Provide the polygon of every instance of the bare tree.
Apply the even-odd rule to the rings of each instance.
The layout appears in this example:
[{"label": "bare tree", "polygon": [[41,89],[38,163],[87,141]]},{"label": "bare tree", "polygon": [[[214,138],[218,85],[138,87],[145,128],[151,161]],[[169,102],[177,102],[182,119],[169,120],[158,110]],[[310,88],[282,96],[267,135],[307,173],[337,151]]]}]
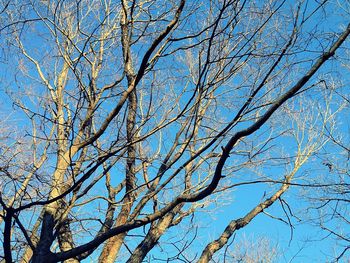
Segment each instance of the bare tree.
[{"label": "bare tree", "polygon": [[228,262],[241,262],[254,263],[267,262],[265,263],[277,262],[278,257],[280,252],[277,244],[271,244],[271,242],[268,238],[264,237],[248,237],[244,236],[242,241],[235,243],[232,249],[227,249],[224,258]]},{"label": "bare tree", "polygon": [[[347,93],[341,92],[345,85],[341,83],[339,90],[333,90],[331,97],[336,97],[339,103],[337,111],[342,112],[340,116],[342,119],[337,121],[337,129],[331,129],[327,124],[320,134],[324,134],[329,140],[328,146],[317,154],[317,162],[321,164],[317,168],[317,177],[309,183],[316,185],[322,182],[320,186],[313,190],[311,195],[311,190],[307,187],[303,187],[303,196],[307,201],[307,211],[309,221],[315,226],[323,230],[319,238],[333,238],[336,245],[332,252],[328,252],[330,258],[333,258],[335,262],[342,260],[347,261],[345,257],[349,258],[350,242],[348,227],[349,223],[348,216],[349,202],[350,198],[349,193],[349,156],[350,151],[349,144],[349,121],[343,116],[348,116],[349,112],[349,101]],[[327,106],[332,108],[332,105]]]},{"label": "bare tree", "polygon": [[[14,1],[1,2],[0,37],[2,46],[1,61],[4,72],[2,78],[2,95],[12,107],[15,123],[7,124],[1,135],[1,197],[2,258],[7,262],[79,262],[89,257],[91,261],[114,262],[118,259],[130,262],[143,262],[161,242],[172,244],[178,251],[164,260],[175,260],[207,262],[228,243],[236,231],[246,226],[259,214],[269,215],[265,210],[277,202],[283,209],[289,204],[281,197],[292,186],[313,186],[299,181],[298,174],[310,158],[321,151],[332,139],[326,132],[336,129],[336,117],[341,111],[326,106],[336,102],[328,95],[338,87],[331,87],[326,77],[336,72],[337,54],[343,54],[350,28],[348,19],[326,27],[327,19],[347,14],[347,10],[328,1],[238,1],[234,0],[200,1],[119,1],[97,0],[63,1]],[[242,208],[243,218],[233,219],[217,239],[206,243],[202,251],[189,251],[201,229],[192,226],[201,221],[194,213],[213,209],[230,200],[231,190],[243,186],[252,186],[262,184],[265,191],[252,195],[257,201],[256,206]],[[169,233],[184,226],[190,232],[196,230],[194,237],[185,236],[179,245],[169,239]],[[322,103],[319,93],[326,98]]]}]

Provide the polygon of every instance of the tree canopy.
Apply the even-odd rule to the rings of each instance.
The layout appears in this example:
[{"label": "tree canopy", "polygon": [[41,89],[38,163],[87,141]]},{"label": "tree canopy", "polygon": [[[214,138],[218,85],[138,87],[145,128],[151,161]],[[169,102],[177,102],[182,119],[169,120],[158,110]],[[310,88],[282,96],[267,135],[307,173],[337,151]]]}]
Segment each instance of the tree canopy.
[{"label": "tree canopy", "polygon": [[325,238],[334,249],[334,254],[325,254],[322,260],[338,260],[348,257],[350,248],[349,213],[350,188],[349,167],[350,146],[349,127],[349,65],[350,3],[325,0],[265,0],[155,1],[142,0],[0,0],[1,127],[0,132],[0,221],[2,248],[0,255],[5,262],[164,262],[255,262],[272,262],[278,253],[264,238],[243,248],[236,245],[236,235],[251,226],[251,222],[266,219],[271,228],[278,222],[288,225],[291,240],[297,224],[307,224],[320,231],[316,238]]}]

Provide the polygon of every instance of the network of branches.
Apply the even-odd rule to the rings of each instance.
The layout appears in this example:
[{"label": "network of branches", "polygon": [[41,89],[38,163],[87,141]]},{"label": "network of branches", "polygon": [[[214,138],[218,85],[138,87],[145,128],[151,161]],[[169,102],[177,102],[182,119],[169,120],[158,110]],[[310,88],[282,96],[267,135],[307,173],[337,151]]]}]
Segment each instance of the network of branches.
[{"label": "network of branches", "polygon": [[272,228],[278,224],[292,241],[298,224],[308,224],[319,231],[318,240],[328,240],[334,254],[325,254],[323,260],[338,260],[348,257],[350,248],[349,214],[350,186],[349,169],[350,143],[348,119],[350,106],[349,83],[349,63],[350,5],[349,1],[311,0],[208,0],[204,1],[168,0],[0,0],[0,116],[0,200],[1,258],[5,263],[20,262],[102,262],[271,262],[278,257],[278,249],[264,238],[255,244],[239,241],[239,234],[250,228],[251,222],[262,220]]}]

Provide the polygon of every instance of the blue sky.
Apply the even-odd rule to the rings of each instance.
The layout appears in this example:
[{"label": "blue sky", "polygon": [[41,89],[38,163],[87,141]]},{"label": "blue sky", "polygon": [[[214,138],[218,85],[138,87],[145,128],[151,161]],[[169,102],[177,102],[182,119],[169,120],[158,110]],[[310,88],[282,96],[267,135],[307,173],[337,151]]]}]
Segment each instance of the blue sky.
[{"label": "blue sky", "polygon": [[[311,79],[308,85],[319,83],[315,88],[287,103],[255,134],[246,138],[234,149],[231,157],[227,163],[227,178],[223,179],[220,187],[242,181],[268,177],[281,181],[291,168],[291,164],[280,163],[289,160],[293,162],[297,146],[292,133],[285,127],[300,128],[299,136],[303,135],[301,125],[312,123],[311,115],[320,121],[327,112],[325,108],[333,88],[348,97],[348,63],[348,42],[336,54],[337,61],[328,61],[322,68],[317,76]],[[272,246],[277,245],[279,254],[276,262],[325,262],[340,253],[342,246],[332,238],[323,239],[327,234],[307,219],[317,215],[314,211],[308,211],[310,197],[321,196],[323,189],[304,189],[298,185],[293,187],[282,197],[289,205],[296,217],[289,215],[294,228],[292,240],[290,227],[279,220],[260,214],[247,226],[237,232],[236,242],[247,239],[256,240],[262,237],[269,239]],[[193,255],[200,252],[208,242],[218,237],[230,221],[242,217],[265,197],[273,193],[279,185],[263,184],[255,184],[236,187],[226,192],[215,195],[206,207],[197,211],[192,218],[186,218],[178,229],[172,229],[161,239],[166,242],[151,252],[150,257],[163,257],[166,250],[170,256],[176,255],[176,248],[167,243],[167,239],[186,242],[182,235],[194,236],[196,232],[194,225],[198,225],[198,236],[187,250],[188,254]],[[341,32],[348,19],[348,12],[337,8],[332,2],[325,10],[321,10],[312,17],[300,32],[299,38],[310,37],[310,42],[301,42],[302,47],[297,45],[290,51],[299,51],[281,61],[286,64],[299,61],[290,71],[282,66],[277,68],[281,73],[268,83],[261,93],[261,101],[268,100],[268,96],[276,96],[292,86],[313,63],[315,58],[321,54],[320,47],[327,48],[334,37],[333,32]],[[44,113],[46,105],[41,99],[49,93],[32,78],[39,76],[33,67],[20,54],[15,53],[16,48],[12,46],[12,54],[0,66],[2,86],[0,90],[0,116],[9,116],[10,120],[5,121],[18,136],[28,138],[31,123],[22,111],[11,101],[6,93],[11,92],[14,99],[20,99],[32,109]],[[151,129],[166,110],[165,103],[174,103],[185,85],[186,91],[179,101],[180,106],[185,105],[196,87],[187,75],[189,71],[186,64],[186,52],[180,51],[172,58],[161,58],[154,71],[154,75],[148,74],[141,86],[144,92],[144,101],[151,100],[150,86],[156,99],[164,97],[159,104],[159,110],[144,129],[145,133]],[[261,76],[272,63],[271,57],[265,58],[254,58],[251,65],[239,75],[217,89],[214,94],[222,104],[212,109],[212,118],[204,121],[207,126],[224,127],[223,123],[231,119],[252,87],[261,80]],[[338,174],[325,165],[330,159],[340,164],[347,163],[342,151],[330,143],[320,148],[298,172],[295,177],[295,183],[316,182],[339,182]],[[25,46],[47,67],[46,73],[54,84],[54,69],[62,64],[45,59],[55,52],[54,45],[43,26],[30,28],[41,37],[33,38],[30,31],[23,31]],[[146,143],[150,153],[156,153],[161,138],[162,151],[159,155],[163,155],[171,146],[176,131],[180,126],[180,122],[169,126],[162,135],[151,136]],[[345,142],[349,144],[349,105],[344,104],[344,109],[327,124],[331,126],[334,120],[336,127],[335,134]],[[253,160],[257,164],[247,164],[243,169],[235,169],[242,163],[247,161],[247,152],[261,142],[277,135],[283,130],[283,134],[270,142],[263,148],[266,152],[261,153]],[[121,51],[119,45],[108,59],[109,64],[98,83],[102,84],[116,77],[109,71],[120,62]],[[276,203],[266,211],[273,216],[288,221],[280,204]],[[113,184],[119,183],[124,172],[124,159],[112,171],[114,177]],[[125,116],[121,116],[101,139],[108,139],[116,134],[116,131]],[[328,108],[330,112],[337,112],[342,98],[333,93],[334,97]],[[327,222],[327,226],[350,233],[350,226],[343,224],[338,226],[339,220]],[[133,48],[134,57],[143,55],[149,43],[136,44]],[[105,116],[115,103],[113,98],[102,103],[100,114]],[[148,171],[151,176],[155,175],[161,163],[162,157],[155,159]],[[294,1],[287,1],[280,18],[288,17],[289,10],[295,10]],[[304,17],[316,6],[316,1],[305,1],[302,6],[305,10]],[[180,188],[174,182],[174,189],[170,189],[167,196],[160,195],[160,201],[169,200]],[[233,128],[229,135],[251,124],[255,120],[249,119]],[[87,214],[97,207],[106,207],[105,201],[99,201],[88,207]],[[68,82],[67,89],[71,95],[78,85],[74,80]],[[271,42],[276,43],[284,43],[283,37],[285,32],[281,31]],[[48,171],[53,171],[55,158],[53,150],[52,158],[47,163]],[[141,240],[136,237],[128,237],[132,248]],[[322,131],[322,122],[317,122],[312,132]],[[103,188],[104,181],[101,181],[94,190],[96,195]],[[174,169],[187,159],[190,153],[186,152]],[[270,38],[274,31],[269,29],[261,38]],[[305,140],[311,138],[313,142],[319,138],[314,134],[305,136]],[[322,78],[326,80],[327,85],[335,85],[328,90],[321,82]],[[193,178],[194,183],[202,174],[198,170]],[[342,208],[345,216],[349,215],[345,204]],[[144,230],[135,230],[129,234],[140,234]],[[24,93],[32,89],[31,98]],[[260,112],[254,112],[248,116],[259,116]],[[166,69],[178,70],[171,75]],[[117,68],[116,75],[121,75],[121,68]],[[88,81],[89,76],[83,75],[83,81]],[[24,62],[26,69],[18,70]],[[2,38],[1,42],[4,46],[8,42]],[[221,142],[222,146],[228,140],[229,136]],[[196,51],[191,54],[195,57],[200,53]],[[263,52],[267,52],[274,47],[268,47]],[[190,20],[186,23],[201,24]],[[177,115],[176,110],[168,116]],[[176,49],[180,43],[170,47]],[[73,108],[75,100],[69,102]],[[300,104],[303,100],[311,104]],[[1,57],[5,55],[6,49],[1,53]],[[209,129],[203,129],[201,136]],[[112,96],[118,97],[117,90]],[[290,30],[288,23],[284,29]],[[221,151],[218,146],[214,152]],[[297,218],[301,218],[303,222],[299,223]],[[282,158],[279,163],[276,158]],[[296,118],[293,123],[292,116]],[[120,86],[125,85],[125,80]]]}]

